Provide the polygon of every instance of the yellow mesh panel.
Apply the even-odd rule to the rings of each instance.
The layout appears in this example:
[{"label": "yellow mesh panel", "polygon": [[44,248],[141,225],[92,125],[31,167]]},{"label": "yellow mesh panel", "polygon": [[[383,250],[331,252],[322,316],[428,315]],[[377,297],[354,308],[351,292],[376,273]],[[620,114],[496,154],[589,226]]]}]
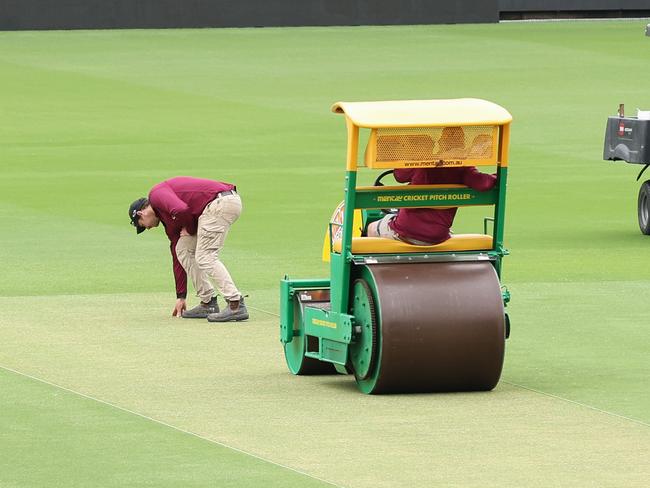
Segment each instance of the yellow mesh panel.
[{"label": "yellow mesh panel", "polygon": [[433,154],[434,142],[430,135],[426,134],[389,134],[385,135],[378,135],[377,142],[377,160],[382,161],[413,160],[418,161],[431,160]]},{"label": "yellow mesh panel", "polygon": [[463,160],[467,159],[493,161],[496,156],[496,131],[494,126],[465,126],[461,127],[407,128],[377,128],[376,161],[380,162],[403,161],[426,161],[451,159],[456,160]]}]

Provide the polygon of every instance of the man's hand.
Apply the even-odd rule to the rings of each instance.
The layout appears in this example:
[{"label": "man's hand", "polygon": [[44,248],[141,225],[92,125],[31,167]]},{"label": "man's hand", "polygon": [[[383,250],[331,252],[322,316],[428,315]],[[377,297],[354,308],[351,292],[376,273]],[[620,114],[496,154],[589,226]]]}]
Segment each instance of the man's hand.
[{"label": "man's hand", "polygon": [[190,235],[186,229],[186,228],[183,227],[180,232],[180,236],[182,237],[184,236],[188,236]]},{"label": "man's hand", "polygon": [[182,298],[178,298],[180,299],[177,299],[175,307],[172,313],[172,317],[173,316],[180,318],[182,317],[182,312],[187,309],[186,308],[186,300]]}]

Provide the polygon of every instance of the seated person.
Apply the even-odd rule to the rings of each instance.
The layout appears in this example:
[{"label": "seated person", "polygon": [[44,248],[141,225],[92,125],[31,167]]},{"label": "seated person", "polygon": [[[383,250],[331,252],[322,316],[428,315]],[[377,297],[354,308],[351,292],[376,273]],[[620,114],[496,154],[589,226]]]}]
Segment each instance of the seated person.
[{"label": "seated person", "polygon": [[438,151],[434,155],[434,156],[445,159],[463,159],[466,157],[465,138],[465,133],[462,127],[449,126],[443,128],[440,138],[438,141]]},{"label": "seated person", "polygon": [[491,136],[487,134],[480,134],[475,137],[469,150],[466,158],[473,159],[484,159],[492,157],[493,141]]},{"label": "seated person", "polygon": [[[437,208],[401,208],[397,214],[389,214],[380,220],[370,223],[366,234],[370,237],[382,237],[402,241],[416,245],[432,245],[440,243],[450,238],[450,230],[458,207]],[[407,168],[394,170],[394,177],[399,182],[415,185],[448,184],[462,184],[479,191],[487,191],[494,187],[496,180],[496,176],[479,172],[475,167],[457,167],[455,168],[433,168],[415,169]]]}]

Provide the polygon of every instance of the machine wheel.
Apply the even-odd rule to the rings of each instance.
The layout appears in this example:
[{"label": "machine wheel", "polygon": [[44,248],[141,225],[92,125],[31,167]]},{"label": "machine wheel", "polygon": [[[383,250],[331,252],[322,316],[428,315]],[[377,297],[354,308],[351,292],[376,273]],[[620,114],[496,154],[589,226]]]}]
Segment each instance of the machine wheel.
[{"label": "machine wheel", "polygon": [[647,180],[641,185],[638,196],[638,221],[641,232],[646,235],[650,235],[650,180]]},{"label": "machine wheel", "polygon": [[[499,381],[505,353],[506,319],[500,285],[495,269],[490,262],[445,262],[441,263],[383,264],[360,266],[355,269],[355,276],[363,279],[354,282],[354,301],[351,305],[356,324],[362,322],[361,334],[374,330],[374,349],[362,350],[371,361],[365,371],[354,364],[358,388],[365,393],[387,393],[453,391],[485,391],[493,389]],[[366,308],[374,303],[374,321],[362,318],[372,316],[362,311],[363,295],[369,296]],[[363,328],[373,321],[375,326]]]},{"label": "machine wheel", "polygon": [[[294,335],[292,339],[289,343],[284,344],[284,349],[285,357],[289,370],[295,375],[306,375],[335,374],[336,370],[332,363],[320,361],[316,359],[305,357],[308,346],[314,346],[309,349],[317,349],[317,339],[308,337],[304,334],[303,313],[303,306],[295,295],[294,297]],[[309,341],[316,341],[315,346]]]},{"label": "machine wheel", "polygon": [[353,336],[353,340],[349,346],[350,358],[350,362],[357,381],[367,379],[370,374],[374,369],[376,357],[377,343],[377,326],[375,305],[371,289],[367,283],[362,279],[358,279],[354,281],[352,289],[352,314],[355,318],[355,332]]}]

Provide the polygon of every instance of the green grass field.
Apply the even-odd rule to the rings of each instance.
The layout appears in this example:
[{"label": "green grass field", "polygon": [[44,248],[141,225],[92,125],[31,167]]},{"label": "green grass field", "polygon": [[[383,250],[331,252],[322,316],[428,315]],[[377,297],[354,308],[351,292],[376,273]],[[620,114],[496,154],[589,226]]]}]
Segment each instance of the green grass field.
[{"label": "green grass field", "polygon": [[[636,221],[637,165],[601,161],[605,119],[624,101],[629,113],[650,107],[650,39],[643,35],[644,20],[447,26],[0,33],[0,311],[0,487],[280,486],[403,487],[646,487],[650,478],[650,322],[650,240],[640,234]],[[491,393],[372,396],[358,394],[352,377],[293,377],[287,371],[278,337],[278,280],[286,273],[297,278],[327,277],[328,268],[320,260],[323,233],[332,209],[342,198],[345,149],[343,119],[328,112],[335,101],[480,97],[503,105],[514,115],[505,241],[512,254],[505,260],[503,279],[513,296],[509,309],[513,326],[501,384]],[[223,257],[241,289],[250,294],[251,321],[222,325],[171,318],[175,298],[167,240],[160,228],[137,237],[127,218],[127,205],[157,182],[174,175],[192,175],[237,183],[245,210],[229,236]],[[460,212],[456,230],[479,229],[483,212]]]}]

